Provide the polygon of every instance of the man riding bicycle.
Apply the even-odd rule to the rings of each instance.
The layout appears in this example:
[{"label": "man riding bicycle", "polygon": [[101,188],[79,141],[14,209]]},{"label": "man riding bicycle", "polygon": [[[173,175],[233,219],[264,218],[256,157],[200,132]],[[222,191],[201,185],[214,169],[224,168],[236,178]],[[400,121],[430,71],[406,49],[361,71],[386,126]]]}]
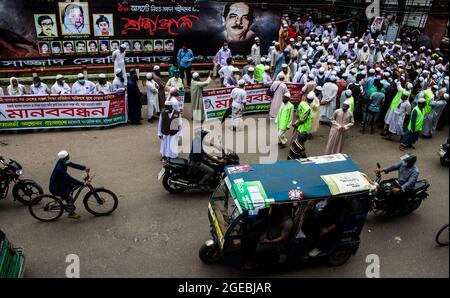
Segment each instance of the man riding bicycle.
[{"label": "man riding bicycle", "polygon": [[76,207],[74,205],[73,198],[71,197],[71,193],[74,188],[79,186],[83,186],[85,183],[74,178],[67,173],[67,167],[85,171],[89,174],[89,169],[85,166],[74,163],[69,160],[69,153],[64,150],[58,153],[58,160],[53,171],[51,176],[49,185],[49,189],[52,194],[56,196],[60,196],[67,204],[66,209],[69,214],[69,218],[78,219],[82,216],[75,212]]}]

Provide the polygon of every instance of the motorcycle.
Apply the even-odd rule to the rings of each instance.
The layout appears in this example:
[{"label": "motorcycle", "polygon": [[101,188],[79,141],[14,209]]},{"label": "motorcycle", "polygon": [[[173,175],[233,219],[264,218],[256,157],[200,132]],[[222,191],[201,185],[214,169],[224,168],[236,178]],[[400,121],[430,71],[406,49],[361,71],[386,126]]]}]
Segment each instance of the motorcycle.
[{"label": "motorcycle", "polygon": [[41,186],[34,181],[30,179],[22,179],[20,178],[23,173],[22,166],[18,162],[11,159],[6,163],[4,159],[0,159],[0,166],[2,167],[0,170],[0,199],[5,199],[8,194],[10,184],[14,183],[12,190],[13,198],[18,201],[25,205],[29,205],[32,199],[39,195],[43,194],[43,190]]},{"label": "motorcycle", "polygon": [[449,148],[449,141],[448,139],[446,144],[444,144],[440,145],[440,153],[439,151],[440,158],[440,162],[442,166],[450,166],[450,158],[448,150]]},{"label": "motorcycle", "polygon": [[[164,160],[163,168],[158,175],[158,180],[162,180],[162,184],[167,191],[174,194],[182,193],[188,190],[199,190],[201,189],[198,183],[204,175],[202,172],[196,171],[189,166],[189,161],[182,158]],[[225,165],[212,162],[213,161],[206,161],[209,166],[215,170],[215,172],[209,184],[209,189],[206,191],[212,191],[216,189],[220,182],[224,174],[224,170],[226,166],[237,165],[239,164],[239,157],[235,152],[226,153],[222,148],[222,157],[225,161]]]},{"label": "motorcycle", "polygon": [[[406,205],[400,206],[391,200],[399,199],[394,197],[393,190],[395,188],[400,188],[400,185],[397,179],[392,179],[381,181],[382,174],[377,172],[376,181],[378,185],[376,195],[372,202],[370,210],[376,215],[404,215],[409,214],[418,209],[421,204],[429,195],[427,191],[430,186],[429,182],[424,179],[416,182],[412,195],[409,196],[406,201]],[[377,163],[378,170],[382,168],[379,163]]]}]

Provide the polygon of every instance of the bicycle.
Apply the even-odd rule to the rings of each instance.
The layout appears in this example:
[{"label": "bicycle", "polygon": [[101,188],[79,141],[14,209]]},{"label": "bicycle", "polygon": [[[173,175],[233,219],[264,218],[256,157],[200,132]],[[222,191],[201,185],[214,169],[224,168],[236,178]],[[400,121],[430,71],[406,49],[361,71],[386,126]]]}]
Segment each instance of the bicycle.
[{"label": "bicycle", "polygon": [[[441,228],[438,232],[435,238],[436,243],[441,246],[448,246],[449,244],[449,224],[447,224]],[[445,230],[447,230],[447,234],[444,233]],[[446,235],[446,239],[445,237]]]},{"label": "bicycle", "polygon": [[[98,188],[92,187],[91,182],[95,176],[94,174],[91,178],[88,173],[84,179],[85,185],[76,187],[72,191],[71,196],[74,204],[84,189],[88,187],[89,191],[85,195],[83,199],[83,204],[86,210],[95,216],[104,216],[109,215],[117,209],[118,201],[117,196],[111,191],[102,187]],[[34,198],[29,206],[29,211],[32,216],[38,220],[44,222],[48,222],[55,221],[60,218],[66,209],[66,203],[62,198],[49,194],[43,194]],[[95,209],[99,206],[99,210]]]}]

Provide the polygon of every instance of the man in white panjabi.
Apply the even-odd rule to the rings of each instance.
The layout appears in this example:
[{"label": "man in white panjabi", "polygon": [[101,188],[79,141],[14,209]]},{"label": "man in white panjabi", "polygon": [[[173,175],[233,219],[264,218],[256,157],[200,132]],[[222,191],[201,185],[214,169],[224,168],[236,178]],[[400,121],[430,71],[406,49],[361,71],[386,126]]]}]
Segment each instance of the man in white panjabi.
[{"label": "man in white panjabi", "polygon": [[159,119],[158,128],[158,136],[161,140],[160,153],[163,160],[170,158],[177,158],[179,153],[178,142],[178,134],[180,130],[180,113],[174,109],[172,105],[172,101],[167,100],[164,107],[161,112]]},{"label": "man in white panjabi", "polygon": [[338,86],[335,83],[337,79],[336,76],[332,76],[331,81],[326,83],[323,85],[322,96],[320,111],[320,121],[325,123],[329,123],[332,121],[334,112],[336,107],[336,98],[338,90]]},{"label": "man in white panjabi", "polygon": [[238,87],[234,88],[231,93],[232,105],[231,104],[232,110],[232,120],[231,122],[233,130],[237,130],[240,129],[243,121],[243,114],[245,110],[246,100],[246,92],[244,88],[246,82],[242,79],[238,81]]},{"label": "man in white panjabi", "polygon": [[64,76],[60,74],[59,73],[56,77],[56,82],[52,85],[51,90],[51,95],[67,95],[71,93],[71,89],[69,85],[64,81]]},{"label": "man in white panjabi", "polygon": [[127,81],[127,75],[125,65],[125,61],[126,51],[127,47],[126,44],[121,44],[119,49],[115,50],[112,54],[112,60],[114,63],[114,68],[115,70],[119,68],[122,70],[122,74],[125,81],[126,83]]},{"label": "man in white panjabi", "polygon": [[160,112],[159,106],[158,95],[158,90],[159,86],[158,85],[153,79],[153,74],[151,73],[147,73],[146,76],[147,82],[146,80],[147,102],[147,114],[148,122],[152,122],[153,118],[157,115],[155,114]]}]

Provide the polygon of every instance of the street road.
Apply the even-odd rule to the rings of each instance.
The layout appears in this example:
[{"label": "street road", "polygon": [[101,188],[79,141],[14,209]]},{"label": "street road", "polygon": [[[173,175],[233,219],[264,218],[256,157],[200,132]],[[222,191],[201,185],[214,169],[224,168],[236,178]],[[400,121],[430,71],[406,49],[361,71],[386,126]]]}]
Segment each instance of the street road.
[{"label": "street road", "polygon": [[[363,230],[360,250],[345,265],[335,268],[323,266],[250,273],[245,273],[224,265],[205,265],[198,258],[198,249],[209,237],[209,224],[207,216],[208,194],[188,193],[178,196],[167,193],[157,179],[157,175],[161,168],[159,149],[160,142],[156,135],[157,123],[145,123],[139,126],[126,125],[105,129],[75,129],[32,132],[0,133],[0,154],[19,161],[24,167],[24,176],[36,180],[48,191],[48,181],[56,160],[56,153],[62,149],[68,150],[73,161],[89,166],[96,175],[94,185],[107,187],[119,195],[119,206],[115,213],[108,217],[92,217],[83,207],[80,201],[76,202],[82,217],[79,221],[68,219],[66,215],[53,223],[40,223],[30,216],[28,209],[12,199],[11,193],[5,200],[0,201],[0,226],[14,244],[25,249],[27,260],[26,277],[65,277],[65,259],[68,254],[79,254],[81,265],[80,272],[82,277],[234,277],[253,276],[278,277],[365,277],[366,255],[375,254],[380,256],[382,277],[449,277],[449,249],[435,246],[434,237],[439,228],[449,222],[449,169],[440,166],[438,154],[439,146],[448,137],[448,128],[440,132],[431,140],[420,139],[417,145],[418,163],[422,177],[431,181],[430,196],[416,212],[408,216],[386,220],[370,215]],[[403,153],[398,150],[398,143],[384,140],[378,135],[361,134],[359,125],[351,129],[343,151],[351,156],[368,175],[374,177],[373,171],[378,161],[384,166],[397,162]],[[316,136],[306,144],[308,156],[323,155],[330,127],[322,126]],[[240,154],[241,164],[258,162],[259,154]],[[279,151],[279,159],[286,159],[287,148]],[[250,117],[268,118],[268,114],[258,114]],[[70,171],[78,178],[82,178],[82,172]],[[270,149],[277,150],[276,142]]]}]

